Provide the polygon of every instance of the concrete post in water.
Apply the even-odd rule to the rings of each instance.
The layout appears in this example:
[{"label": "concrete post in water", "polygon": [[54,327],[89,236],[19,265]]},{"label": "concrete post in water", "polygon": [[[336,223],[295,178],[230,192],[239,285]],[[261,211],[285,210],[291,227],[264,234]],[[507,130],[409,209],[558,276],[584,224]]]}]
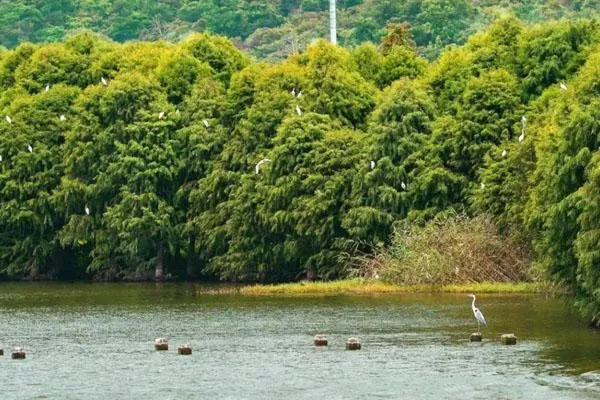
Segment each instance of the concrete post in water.
[{"label": "concrete post in water", "polygon": [[14,359],[25,359],[26,355],[26,354],[23,348],[21,347],[14,347],[12,352],[11,354],[11,358]]},{"label": "concrete post in water", "polygon": [[326,346],[328,345],[328,341],[325,335],[315,335],[314,338],[314,345],[317,346]]},{"label": "concrete post in water", "polygon": [[4,354],[4,350],[2,345],[0,345],[0,356],[3,356]]},{"label": "concrete post in water", "polygon": [[168,349],[168,340],[165,338],[156,338],[155,341],[154,346],[155,344],[155,350],[160,351],[167,351]]},{"label": "concrete post in water", "polygon": [[482,336],[480,332],[475,332],[477,333],[472,333],[470,337],[470,341],[473,342],[481,342],[482,340]]},{"label": "concrete post in water", "polygon": [[358,338],[349,338],[346,343],[346,349],[349,350],[360,350],[361,348],[361,344]]},{"label": "concrete post in water", "polygon": [[179,345],[177,349],[179,354],[182,355],[191,355],[192,353],[192,347],[187,344],[183,344],[185,345]]},{"label": "concrete post in water", "polygon": [[517,339],[517,337],[512,333],[508,333],[510,334],[505,334],[501,335],[501,340],[502,344],[507,345],[516,345]]}]

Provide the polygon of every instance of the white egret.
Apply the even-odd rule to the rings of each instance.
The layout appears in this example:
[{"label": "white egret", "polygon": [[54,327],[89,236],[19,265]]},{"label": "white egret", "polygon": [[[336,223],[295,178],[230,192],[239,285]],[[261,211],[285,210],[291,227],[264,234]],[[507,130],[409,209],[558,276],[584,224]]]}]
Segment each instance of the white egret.
[{"label": "white egret", "polygon": [[503,156],[501,157],[505,157],[507,154],[507,150],[505,150],[507,149],[503,150],[501,155]]},{"label": "white egret", "polygon": [[85,211],[86,215],[90,215],[90,210],[87,204],[85,206]]},{"label": "white egret", "polygon": [[296,97],[299,98],[302,96],[302,92],[300,91],[298,91],[298,93]]},{"label": "white egret", "polygon": [[484,190],[485,188],[485,183],[482,182],[481,185],[481,189]]},{"label": "white egret", "polygon": [[0,155],[0,162],[2,162],[3,158],[2,159],[2,155]]},{"label": "white egret", "polygon": [[45,92],[48,92],[50,88],[50,86],[48,83],[45,87]]},{"label": "white egret", "polygon": [[299,116],[303,115],[302,114],[302,111],[299,106],[300,105],[296,105],[296,111]]},{"label": "white egret", "polygon": [[474,294],[469,294],[468,297],[472,298],[472,309],[474,316],[476,319],[478,323],[478,333],[480,330],[480,325],[482,325],[487,328],[487,323],[483,315],[480,310],[476,307],[475,306],[475,300],[476,298]]},{"label": "white egret", "polygon": [[271,160],[266,158],[261,160],[255,165],[255,173],[258,174],[259,174],[260,170],[260,166],[265,163],[270,162],[271,162]]},{"label": "white egret", "polygon": [[164,117],[165,113],[166,112],[161,111],[158,115],[158,119],[162,119]]},{"label": "white egret", "polygon": [[180,114],[180,111],[177,107],[176,112],[176,114]]},{"label": "white egret", "polygon": [[518,139],[519,142],[523,142],[525,138],[525,134],[523,130],[522,132]]},{"label": "white egret", "polygon": [[61,114],[59,118],[61,122],[67,121],[66,120],[66,118],[64,114]]},{"label": "white egret", "polygon": [[31,153],[33,152],[33,148],[32,148],[31,144],[28,144],[27,147],[29,152]]},{"label": "white egret", "polygon": [[12,120],[10,116],[7,115],[5,118],[5,120],[8,122],[6,123],[12,124]]},{"label": "white egret", "polygon": [[374,160],[371,160],[370,163],[370,169],[373,170],[375,168],[376,164]]},{"label": "white egret", "polygon": [[210,125],[208,120],[207,119],[203,119],[203,123],[206,128],[208,128]]},{"label": "white egret", "polygon": [[108,81],[103,77],[101,77],[101,81],[102,85],[106,86],[108,85]]},{"label": "white egret", "polygon": [[295,88],[293,88],[291,92],[292,97],[293,96],[296,96]]},{"label": "white egret", "polygon": [[408,189],[407,188],[407,186],[405,182],[403,180],[401,183],[401,188],[404,190]]},{"label": "white egret", "polygon": [[525,116],[522,116],[521,120],[522,124],[522,129],[521,134],[518,139],[520,141],[518,142],[523,142],[525,138],[525,132],[526,120],[527,120]]},{"label": "white egret", "polygon": [[561,82],[560,85],[559,84],[561,90],[567,90],[567,88],[566,84]]}]

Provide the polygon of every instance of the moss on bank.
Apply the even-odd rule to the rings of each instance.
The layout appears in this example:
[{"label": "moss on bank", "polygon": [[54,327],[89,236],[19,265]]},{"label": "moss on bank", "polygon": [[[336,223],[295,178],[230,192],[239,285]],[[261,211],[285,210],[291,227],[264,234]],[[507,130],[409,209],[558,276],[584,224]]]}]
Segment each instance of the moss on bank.
[{"label": "moss on bank", "polygon": [[428,285],[424,284],[414,285],[395,285],[375,280],[365,279],[349,279],[340,281],[320,282],[306,282],[270,285],[260,285],[244,286],[233,290],[242,295],[249,296],[289,295],[293,296],[302,295],[376,294],[445,292],[450,293],[465,293],[469,292],[482,293],[539,293],[548,289],[546,284],[531,282],[505,283],[493,282],[438,285]]}]

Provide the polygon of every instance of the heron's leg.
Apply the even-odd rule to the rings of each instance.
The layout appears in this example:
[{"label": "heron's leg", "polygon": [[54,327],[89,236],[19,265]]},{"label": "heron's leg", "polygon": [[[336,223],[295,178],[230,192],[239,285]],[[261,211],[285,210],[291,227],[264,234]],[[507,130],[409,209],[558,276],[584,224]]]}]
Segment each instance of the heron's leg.
[{"label": "heron's leg", "polygon": [[478,333],[480,333],[480,324],[479,320],[477,320],[478,324]]}]

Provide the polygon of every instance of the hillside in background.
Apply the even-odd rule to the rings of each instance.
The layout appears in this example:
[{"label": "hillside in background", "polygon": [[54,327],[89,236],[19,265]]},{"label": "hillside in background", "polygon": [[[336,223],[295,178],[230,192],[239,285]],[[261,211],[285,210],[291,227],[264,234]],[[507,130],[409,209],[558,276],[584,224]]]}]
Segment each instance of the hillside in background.
[{"label": "hillside in background", "polygon": [[[235,40],[237,45],[256,57],[280,61],[291,53],[304,48],[318,38],[327,36],[329,0],[59,0],[0,0],[0,44],[10,48],[22,42],[53,42],[62,40],[69,33],[82,29],[89,29],[121,42],[129,40],[159,40],[177,41],[190,32],[206,32],[223,35]],[[407,23],[421,55],[429,59],[435,58],[446,44],[463,44],[470,35],[483,29],[499,17],[512,13],[524,22],[539,22],[544,20],[579,17],[588,18],[600,11],[600,0],[549,1],[535,0],[512,1],[508,0],[338,0],[339,41],[345,47],[355,46],[367,41],[378,43],[387,31],[386,26],[390,23]]]}]

